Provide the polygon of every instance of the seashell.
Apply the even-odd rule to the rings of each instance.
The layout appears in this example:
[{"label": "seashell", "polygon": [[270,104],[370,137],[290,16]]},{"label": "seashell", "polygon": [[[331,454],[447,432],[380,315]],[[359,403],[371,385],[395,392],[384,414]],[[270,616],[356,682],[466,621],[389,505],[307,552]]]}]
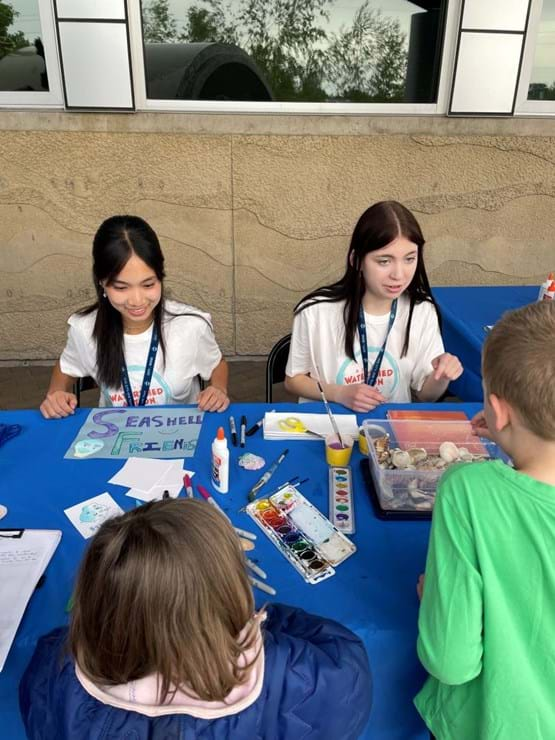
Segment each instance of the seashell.
[{"label": "seashell", "polygon": [[412,448],[407,451],[413,464],[418,464],[416,463],[422,462],[426,460],[428,456],[427,451],[423,448]]},{"label": "seashell", "polygon": [[391,454],[391,462],[395,468],[400,469],[404,469],[408,468],[411,464],[411,457],[407,451],[395,449]]},{"label": "seashell", "polygon": [[439,454],[442,460],[443,460],[447,463],[453,462],[459,459],[459,450],[457,446],[452,442],[446,441],[441,444],[439,448]]}]

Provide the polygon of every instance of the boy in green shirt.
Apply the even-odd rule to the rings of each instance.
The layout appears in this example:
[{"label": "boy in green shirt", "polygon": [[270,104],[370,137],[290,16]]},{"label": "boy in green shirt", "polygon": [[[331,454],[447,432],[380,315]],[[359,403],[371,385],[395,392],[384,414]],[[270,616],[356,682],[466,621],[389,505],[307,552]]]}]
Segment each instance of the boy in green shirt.
[{"label": "boy in green shirt", "polygon": [[434,510],[419,619],[418,656],[430,675],[414,703],[437,740],[552,740],[555,732],[555,304],[545,301],[505,314],[486,338],[482,362],[484,409],[472,421],[475,432],[493,440],[513,459],[514,469],[498,460],[455,466],[442,477]]}]

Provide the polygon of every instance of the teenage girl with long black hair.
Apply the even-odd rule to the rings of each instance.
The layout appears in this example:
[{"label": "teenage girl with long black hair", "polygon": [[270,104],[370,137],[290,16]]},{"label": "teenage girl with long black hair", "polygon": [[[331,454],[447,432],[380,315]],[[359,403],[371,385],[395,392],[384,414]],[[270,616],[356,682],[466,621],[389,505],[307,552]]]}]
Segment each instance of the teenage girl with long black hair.
[{"label": "teenage girl with long black hair", "polygon": [[[70,316],[67,345],[53,371],[49,389],[40,409],[45,418],[62,418],[74,412],[77,401],[71,390],[75,378],[92,376],[100,387],[100,406],[118,406],[197,403],[202,410],[223,411],[229,404],[227,393],[228,369],[214,337],[210,315],[188,305],[164,298],[164,259],[156,233],[144,220],[135,216],[114,216],[103,222],[93,240],[93,281],[97,296],[96,303]],[[199,376],[208,382],[207,387],[200,392]]]},{"label": "teenage girl with long black hair", "polygon": [[296,305],[285,384],[287,389],[305,399],[320,399],[316,380],[321,381],[328,399],[363,413],[384,402],[410,402],[413,396],[422,401],[436,401],[446,390],[449,383],[463,373],[462,365],[457,357],[445,352],[441,336],[439,311],[431,293],[423,258],[424,237],[414,216],[400,202],[384,201],[373,205],[362,214],[353,232],[347,258],[346,272],[339,281],[311,292]]}]

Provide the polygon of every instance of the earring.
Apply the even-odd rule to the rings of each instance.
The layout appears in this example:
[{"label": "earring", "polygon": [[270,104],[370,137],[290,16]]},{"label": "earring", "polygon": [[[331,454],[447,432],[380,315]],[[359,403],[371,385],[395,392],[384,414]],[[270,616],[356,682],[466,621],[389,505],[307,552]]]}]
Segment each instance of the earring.
[{"label": "earring", "polygon": [[103,298],[106,298],[106,293],[107,292],[103,291]]}]

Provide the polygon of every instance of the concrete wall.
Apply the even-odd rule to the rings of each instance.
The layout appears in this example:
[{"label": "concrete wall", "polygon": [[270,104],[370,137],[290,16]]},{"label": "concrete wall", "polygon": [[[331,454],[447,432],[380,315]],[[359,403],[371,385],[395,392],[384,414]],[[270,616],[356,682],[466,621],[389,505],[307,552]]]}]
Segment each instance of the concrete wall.
[{"label": "concrete wall", "polygon": [[415,212],[427,239],[426,260],[432,285],[539,283],[555,265],[555,170],[555,121],[542,119],[448,119],[443,117],[227,116],[222,115],[154,114],[111,115],[5,111],[0,113],[0,362],[55,359],[64,345],[66,316],[91,300],[90,251],[93,232],[104,218],[115,213],[135,213],[147,219],[160,236],[167,260],[168,288],[172,295],[212,312],[219,342],[227,355],[263,355],[290,328],[292,307],[304,293],[339,276],[342,271],[349,237],[357,217],[372,202],[386,198],[399,199]]}]

